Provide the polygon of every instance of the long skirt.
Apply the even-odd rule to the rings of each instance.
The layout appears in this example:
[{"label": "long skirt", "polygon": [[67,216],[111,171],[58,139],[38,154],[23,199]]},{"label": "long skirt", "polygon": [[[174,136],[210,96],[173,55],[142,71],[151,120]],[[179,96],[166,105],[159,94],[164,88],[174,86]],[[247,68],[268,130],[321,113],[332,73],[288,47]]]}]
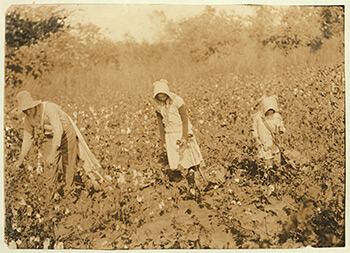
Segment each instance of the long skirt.
[{"label": "long skirt", "polygon": [[[45,183],[52,193],[64,186],[64,192],[70,192],[76,170],[77,163],[80,159],[83,163],[83,168],[91,183],[96,187],[107,186],[110,190],[111,182],[111,178],[108,176],[103,176],[102,172],[102,168],[98,161],[93,154],[86,143],[81,133],[73,120],[66,114],[66,117],[60,119],[64,130],[61,141],[61,144],[56,153],[55,161],[52,166],[45,166],[44,171]],[[51,140],[47,139],[48,140],[43,146],[44,159],[47,156],[51,149]],[[59,178],[61,174],[63,178]]]},{"label": "long skirt", "polygon": [[[64,126],[64,131],[61,138],[61,143],[56,153],[55,159],[53,165],[49,166],[45,166],[43,173],[45,179],[45,183],[47,187],[51,189],[52,193],[64,186],[64,193],[70,192],[73,181],[79,155],[78,142],[78,138],[72,124],[68,124]],[[52,142],[49,138],[43,146],[44,158],[48,155],[51,149]]]},{"label": "long skirt", "polygon": [[181,147],[176,142],[181,139],[183,133],[166,133],[165,137],[166,139],[166,148],[170,169],[174,170],[179,168],[179,166],[186,169],[200,164],[203,160],[199,147],[194,136],[189,138],[188,144]]}]

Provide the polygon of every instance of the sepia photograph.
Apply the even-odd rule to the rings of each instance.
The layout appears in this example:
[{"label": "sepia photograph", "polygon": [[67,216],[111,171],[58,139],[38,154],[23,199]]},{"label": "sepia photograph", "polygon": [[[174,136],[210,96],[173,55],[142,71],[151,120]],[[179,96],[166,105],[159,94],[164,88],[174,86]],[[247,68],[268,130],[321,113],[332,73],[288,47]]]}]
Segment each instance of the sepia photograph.
[{"label": "sepia photograph", "polygon": [[4,22],[2,108],[3,160],[1,201],[2,205],[1,247],[7,251],[19,252],[24,249],[39,250],[133,250],[149,252],[154,250],[175,251],[262,249],[277,250],[310,248],[344,252],[346,248],[346,196],[345,61],[345,4],[302,4],[216,3],[208,4],[70,3],[59,4],[32,2],[10,4],[2,9]]}]

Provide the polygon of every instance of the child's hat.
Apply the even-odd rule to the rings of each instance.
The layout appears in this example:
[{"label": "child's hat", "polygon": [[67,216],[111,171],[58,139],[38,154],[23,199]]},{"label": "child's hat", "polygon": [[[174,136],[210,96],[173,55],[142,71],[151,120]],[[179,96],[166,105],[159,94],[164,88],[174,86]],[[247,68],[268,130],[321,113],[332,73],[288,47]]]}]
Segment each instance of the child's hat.
[{"label": "child's hat", "polygon": [[170,96],[170,91],[169,89],[167,80],[163,79],[160,79],[160,80],[153,83],[154,91],[154,93],[153,98],[157,98],[156,97],[159,93],[163,93],[169,96]]},{"label": "child's hat", "polygon": [[36,101],[33,100],[29,92],[27,91],[22,91],[18,93],[16,97],[17,98],[18,106],[18,107],[14,109],[21,109],[19,110],[24,111],[34,107],[40,104],[41,102],[40,100]]},{"label": "child's hat", "polygon": [[273,109],[276,113],[278,110],[277,96],[273,95],[268,97],[263,97],[262,100],[262,108],[264,115],[268,110]]}]

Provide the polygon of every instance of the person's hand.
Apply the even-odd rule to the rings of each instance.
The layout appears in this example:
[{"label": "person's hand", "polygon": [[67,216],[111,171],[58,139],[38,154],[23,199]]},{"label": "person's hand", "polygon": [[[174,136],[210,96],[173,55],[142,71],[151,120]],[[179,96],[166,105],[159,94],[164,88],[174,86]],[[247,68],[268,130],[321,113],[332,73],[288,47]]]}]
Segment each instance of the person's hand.
[{"label": "person's hand", "polygon": [[55,159],[55,153],[50,153],[46,159],[46,164],[48,165],[52,165],[54,163]]},{"label": "person's hand", "polygon": [[281,126],[277,126],[279,127],[276,129],[278,129],[278,133],[281,134],[285,133],[284,132],[284,130]]},{"label": "person's hand", "polygon": [[14,167],[17,168],[21,167],[23,164],[24,159],[21,157],[14,163]]},{"label": "person's hand", "polygon": [[256,147],[261,149],[262,147],[263,149],[263,145],[259,139],[255,138],[253,140],[255,143]]},{"label": "person's hand", "polygon": [[264,148],[263,144],[259,143],[256,144],[256,145],[259,150],[262,150],[260,149],[264,150]]},{"label": "person's hand", "polygon": [[176,145],[179,145],[177,146],[182,147],[186,145],[187,144],[187,140],[184,138],[182,138],[176,141]]},{"label": "person's hand", "polygon": [[269,147],[263,146],[263,151],[266,152],[270,151],[271,149],[271,147]]}]

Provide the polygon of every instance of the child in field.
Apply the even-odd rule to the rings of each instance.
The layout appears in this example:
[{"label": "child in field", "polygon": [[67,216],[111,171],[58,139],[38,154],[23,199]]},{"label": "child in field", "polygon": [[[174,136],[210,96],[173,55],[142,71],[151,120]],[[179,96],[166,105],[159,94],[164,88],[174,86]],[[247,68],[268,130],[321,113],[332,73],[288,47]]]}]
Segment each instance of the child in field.
[{"label": "child in field", "polygon": [[269,97],[263,96],[259,103],[261,108],[258,112],[253,115],[253,135],[256,141],[258,148],[259,156],[264,162],[266,168],[272,168],[273,165],[280,166],[281,162],[281,153],[279,145],[279,134],[285,133],[285,127],[284,127],[281,115],[278,112],[278,108],[277,97],[274,95]]},{"label": "child in field", "polygon": [[156,112],[159,126],[160,134],[161,146],[166,149],[168,160],[170,167],[170,180],[172,176],[174,177],[181,178],[181,168],[188,170],[187,179],[191,188],[191,192],[193,195],[194,185],[194,173],[195,171],[203,160],[199,147],[194,136],[193,135],[192,126],[187,117],[186,108],[183,99],[174,93],[170,92],[167,81],[162,79],[153,84],[154,88],[154,92],[153,97],[157,103],[157,108]]}]

